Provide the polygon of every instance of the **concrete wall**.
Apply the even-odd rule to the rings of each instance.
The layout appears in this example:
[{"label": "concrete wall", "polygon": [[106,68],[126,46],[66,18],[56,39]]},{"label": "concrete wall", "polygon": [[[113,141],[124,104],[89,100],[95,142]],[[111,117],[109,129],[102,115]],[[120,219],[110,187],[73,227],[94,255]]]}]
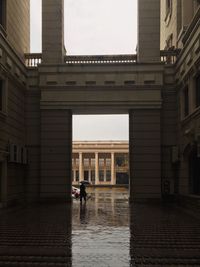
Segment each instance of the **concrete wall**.
[{"label": "concrete wall", "polygon": [[[8,152],[10,144],[15,144],[19,146],[24,146],[26,141],[26,134],[25,111],[25,87],[21,84],[17,83],[17,81],[13,79],[5,79],[6,83],[6,109],[4,114],[0,114],[0,150],[6,151]],[[7,171],[6,175],[3,179],[6,184],[6,193],[4,196],[4,201],[8,203],[17,203],[23,201],[25,197],[26,173],[26,165],[19,163],[10,163],[9,159],[6,165]]]},{"label": "concrete wall", "polygon": [[64,10],[64,0],[43,0],[42,3],[42,33],[43,31],[42,40],[42,47],[43,59],[43,63],[50,63],[48,64],[55,63],[63,63],[64,61],[65,50],[64,45],[64,14],[63,16]]},{"label": "concrete wall", "polygon": [[130,160],[129,158],[130,166],[130,198],[132,202],[138,199],[159,199],[161,196],[161,131],[160,110],[148,110],[134,110],[130,111],[129,118],[129,141],[130,143],[129,148]]},{"label": "concrete wall", "polygon": [[26,187],[27,192],[26,193],[28,201],[37,200],[39,199],[40,185],[40,91],[38,86],[38,82],[37,71],[29,71],[29,85],[26,96],[26,115],[27,137],[28,158],[27,177],[28,177]]},{"label": "concrete wall", "polygon": [[175,154],[178,149],[178,145],[177,147],[178,141],[177,135],[178,127],[178,116],[177,93],[177,89],[174,85],[175,81],[174,80],[174,66],[166,66],[165,68],[164,81],[164,85],[162,91],[162,98],[163,102],[161,114],[161,149],[162,161],[161,170],[162,168],[161,176],[162,190],[163,194],[166,194],[164,186],[165,182],[169,183],[169,194],[178,193],[179,180],[178,165],[178,154],[177,159]]},{"label": "concrete wall", "polygon": [[72,183],[71,179],[72,169],[72,115],[70,110],[48,110],[42,109],[41,112],[41,169],[40,177],[41,175],[40,186],[40,195],[41,199],[61,199],[71,201],[71,187]]},{"label": "concrete wall", "polygon": [[178,36],[180,32],[182,25],[182,19],[181,4],[181,0],[172,0],[171,3],[171,9],[167,11],[166,8],[166,1],[161,1],[161,47],[162,51],[166,46],[169,39],[172,38],[172,42],[171,46],[177,47],[177,43]]},{"label": "concrete wall", "polygon": [[138,3],[138,53],[137,51],[138,57],[138,62],[150,62],[155,61],[159,62],[160,60],[160,0],[139,0]]},{"label": "concrete wall", "polygon": [[28,53],[30,50],[30,1],[28,0],[8,0],[7,3],[7,19],[6,26],[7,38],[10,43],[11,44],[13,49],[19,54],[22,59],[24,54],[24,53]]}]

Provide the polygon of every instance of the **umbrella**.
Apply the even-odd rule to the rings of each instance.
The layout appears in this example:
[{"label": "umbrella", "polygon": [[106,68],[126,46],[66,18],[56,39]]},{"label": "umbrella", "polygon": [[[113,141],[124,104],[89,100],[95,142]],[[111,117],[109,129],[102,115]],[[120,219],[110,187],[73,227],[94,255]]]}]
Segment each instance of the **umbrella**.
[{"label": "umbrella", "polygon": [[84,180],[79,182],[82,184],[89,185],[91,183],[88,181]]}]

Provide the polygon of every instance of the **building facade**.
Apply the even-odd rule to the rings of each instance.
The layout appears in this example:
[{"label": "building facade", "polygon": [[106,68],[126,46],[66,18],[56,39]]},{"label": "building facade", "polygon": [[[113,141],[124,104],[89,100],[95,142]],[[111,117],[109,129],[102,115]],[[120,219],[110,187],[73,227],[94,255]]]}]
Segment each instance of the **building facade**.
[{"label": "building facade", "polygon": [[72,185],[78,185],[83,180],[88,181],[92,185],[129,185],[129,163],[128,165],[129,155],[128,151],[129,147],[128,142],[124,141],[98,141],[94,142],[88,141],[73,141],[72,170]]},{"label": "building facade", "polygon": [[[64,0],[42,0],[42,54],[29,54],[29,43],[30,31],[29,27],[30,9],[28,0],[0,0],[0,175],[0,202],[2,206],[25,201],[34,201],[40,199],[71,199],[72,169],[72,114],[129,114],[129,171],[130,201],[141,199],[160,199],[167,194],[171,194],[183,200],[198,200],[200,193],[200,96],[200,9],[198,0],[138,0],[138,47],[136,55],[84,56],[66,56],[64,44]],[[99,177],[94,181],[99,183]]]}]

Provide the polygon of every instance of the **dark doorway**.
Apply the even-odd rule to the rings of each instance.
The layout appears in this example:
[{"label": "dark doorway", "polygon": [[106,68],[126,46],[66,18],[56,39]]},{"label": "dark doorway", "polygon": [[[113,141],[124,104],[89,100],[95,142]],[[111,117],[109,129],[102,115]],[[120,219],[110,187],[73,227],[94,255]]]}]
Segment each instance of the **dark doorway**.
[{"label": "dark doorway", "polygon": [[116,174],[116,184],[127,185],[129,184],[129,177],[128,173],[126,173],[120,172],[122,173],[118,172]]},{"label": "dark doorway", "polygon": [[2,183],[3,171],[2,162],[0,162],[0,203],[2,199]]},{"label": "dark doorway", "polygon": [[198,145],[194,144],[191,151],[189,159],[189,171],[190,185],[190,189],[191,193],[196,195],[200,195],[200,157],[198,157],[197,152],[197,146]]}]

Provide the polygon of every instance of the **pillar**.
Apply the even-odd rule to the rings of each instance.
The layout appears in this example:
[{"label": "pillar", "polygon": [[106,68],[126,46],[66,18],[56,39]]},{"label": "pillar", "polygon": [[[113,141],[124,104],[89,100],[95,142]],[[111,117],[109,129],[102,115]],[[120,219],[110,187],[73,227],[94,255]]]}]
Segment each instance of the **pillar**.
[{"label": "pillar", "polygon": [[83,159],[82,152],[79,152],[79,182],[83,180]]},{"label": "pillar", "polygon": [[46,64],[53,64],[64,63],[65,48],[64,47],[64,0],[42,0],[42,51],[43,63]]},{"label": "pillar", "polygon": [[95,152],[95,184],[98,185],[99,183],[99,165],[98,152]]},{"label": "pillar", "polygon": [[138,49],[137,54],[138,58],[138,62],[159,62],[160,60],[160,0],[138,0]]},{"label": "pillar", "polygon": [[92,182],[91,179],[91,158],[89,156],[89,170],[88,168],[89,174],[89,182],[91,183]]},{"label": "pillar", "polygon": [[194,5],[193,1],[183,0],[182,1],[182,26],[185,27],[183,26],[188,26],[190,23],[194,14]]},{"label": "pillar", "polygon": [[72,183],[71,179],[72,171],[72,115],[71,110],[43,110],[42,108],[41,113],[41,161],[40,168],[41,166],[40,189],[40,196],[42,200],[64,200],[71,201],[71,187]]},{"label": "pillar", "polygon": [[111,184],[114,185],[116,184],[115,177],[115,163],[114,152],[112,152],[111,155]]},{"label": "pillar", "polygon": [[160,110],[132,110],[129,114],[129,141],[130,183],[130,201],[134,201],[138,199],[161,199],[161,142],[160,119]]}]

